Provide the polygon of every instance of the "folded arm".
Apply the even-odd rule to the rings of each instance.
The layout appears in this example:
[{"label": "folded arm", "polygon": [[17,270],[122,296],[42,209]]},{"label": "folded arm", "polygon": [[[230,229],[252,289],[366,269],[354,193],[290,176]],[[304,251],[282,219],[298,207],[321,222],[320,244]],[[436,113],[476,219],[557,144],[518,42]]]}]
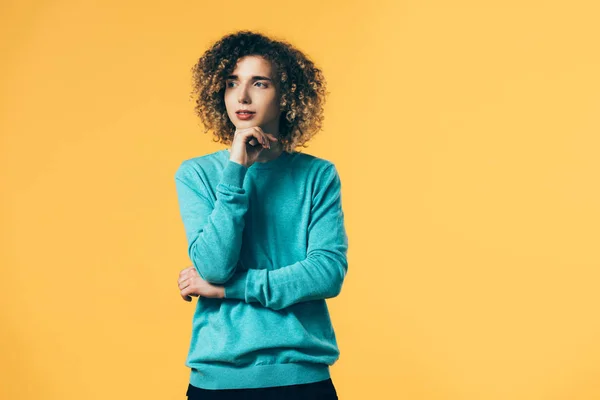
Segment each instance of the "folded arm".
[{"label": "folded arm", "polygon": [[220,181],[216,188],[216,201],[210,200],[199,173],[188,160],[183,162],[176,172],[175,181],[181,217],[185,228],[188,245],[188,254],[193,264],[201,277],[208,282],[218,284],[224,283],[232,277],[236,270],[242,244],[242,237],[245,223],[244,216],[248,209],[249,201],[248,195],[243,187],[243,183],[247,170],[245,166],[228,160]]},{"label": "folded arm", "polygon": [[314,197],[308,230],[308,246],[306,259],[273,270],[263,269],[251,269],[236,272],[230,280],[225,283],[225,298],[233,298],[251,302],[257,302],[266,307],[278,310],[300,302],[336,297],[340,292],[348,269],[347,258],[348,239],[345,231],[341,197],[341,181],[333,163],[323,174],[323,179]]}]

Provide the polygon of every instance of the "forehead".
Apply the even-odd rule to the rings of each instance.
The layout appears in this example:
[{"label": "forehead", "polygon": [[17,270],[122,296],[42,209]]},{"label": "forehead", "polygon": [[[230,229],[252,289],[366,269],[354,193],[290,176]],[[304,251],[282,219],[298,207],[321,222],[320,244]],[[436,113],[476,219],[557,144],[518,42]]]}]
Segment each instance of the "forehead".
[{"label": "forehead", "polygon": [[258,75],[271,76],[272,72],[272,67],[271,63],[267,60],[260,56],[246,56],[239,59],[232,73],[239,76],[247,76]]}]

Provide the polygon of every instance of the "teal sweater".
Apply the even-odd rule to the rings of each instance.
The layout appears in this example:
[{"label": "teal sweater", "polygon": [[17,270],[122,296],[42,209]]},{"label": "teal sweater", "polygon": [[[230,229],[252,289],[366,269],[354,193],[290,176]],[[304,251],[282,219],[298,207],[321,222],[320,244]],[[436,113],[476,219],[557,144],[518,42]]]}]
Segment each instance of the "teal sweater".
[{"label": "teal sweater", "polygon": [[300,152],[283,153],[276,159],[246,167],[230,160],[230,150],[226,149],[183,161],[176,172],[175,179],[181,216],[186,233],[188,254],[199,275],[211,284],[224,286],[225,299],[198,296],[192,323],[191,343],[185,365],[191,369],[190,384],[207,389],[255,388],[310,383],[328,379],[330,375],[329,366],[339,359],[339,350],[325,299],[335,297],[340,293],[347,270],[347,251],[348,245],[341,200],[341,182],[333,162]]}]

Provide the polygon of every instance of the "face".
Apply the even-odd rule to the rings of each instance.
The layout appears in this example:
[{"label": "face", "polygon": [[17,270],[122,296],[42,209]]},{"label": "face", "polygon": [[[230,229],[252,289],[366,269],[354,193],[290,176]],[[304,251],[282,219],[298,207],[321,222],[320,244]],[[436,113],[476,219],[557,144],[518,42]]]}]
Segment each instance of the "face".
[{"label": "face", "polygon": [[[260,56],[246,56],[239,59],[233,72],[226,80],[225,97],[225,102],[228,116],[237,129],[259,126],[263,131],[279,136],[279,120],[281,112],[279,106],[279,91],[275,81],[271,63]],[[249,119],[243,119],[235,112],[240,109],[247,109],[256,113]]]}]

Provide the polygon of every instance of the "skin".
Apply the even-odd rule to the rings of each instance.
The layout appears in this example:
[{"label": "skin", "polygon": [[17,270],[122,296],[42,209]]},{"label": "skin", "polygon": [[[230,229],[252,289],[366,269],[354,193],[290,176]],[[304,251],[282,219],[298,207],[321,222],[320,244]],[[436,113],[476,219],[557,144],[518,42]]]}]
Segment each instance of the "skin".
[{"label": "skin", "polygon": [[[280,89],[275,80],[275,76],[271,63],[267,60],[259,56],[247,56],[239,59],[234,70],[231,75],[237,75],[237,79],[227,79],[224,97],[228,116],[236,128],[230,151],[230,159],[245,166],[249,167],[255,162],[266,162],[276,158],[282,153],[283,149],[278,140],[279,136],[279,123],[281,112],[279,105],[280,97]],[[224,287],[211,284],[200,277],[194,266],[190,266],[180,271],[178,282],[181,297],[188,302],[192,300],[191,296],[199,296],[213,298],[225,298]],[[254,118],[245,121],[238,118],[235,112],[242,108],[255,112]],[[254,80],[252,76],[261,76],[272,79],[262,79]]]},{"label": "skin", "polygon": [[225,298],[225,293],[224,288],[225,287],[211,284],[200,277],[194,266],[192,265],[180,271],[179,275],[178,284],[180,290],[180,294],[183,299],[188,302],[192,300],[191,296],[195,297],[200,296],[210,298]]},{"label": "skin", "polygon": [[[255,162],[265,162],[278,157],[284,149],[277,140],[280,134],[279,129],[279,123],[281,112],[279,104],[281,93],[271,63],[267,60],[260,56],[246,56],[239,59],[231,75],[237,75],[235,79],[227,77],[224,98],[228,116],[237,129],[230,149],[231,159],[244,165],[248,166]],[[251,120],[240,120],[235,112],[242,108],[256,112]],[[254,75],[268,78],[266,79],[253,79]]]}]

